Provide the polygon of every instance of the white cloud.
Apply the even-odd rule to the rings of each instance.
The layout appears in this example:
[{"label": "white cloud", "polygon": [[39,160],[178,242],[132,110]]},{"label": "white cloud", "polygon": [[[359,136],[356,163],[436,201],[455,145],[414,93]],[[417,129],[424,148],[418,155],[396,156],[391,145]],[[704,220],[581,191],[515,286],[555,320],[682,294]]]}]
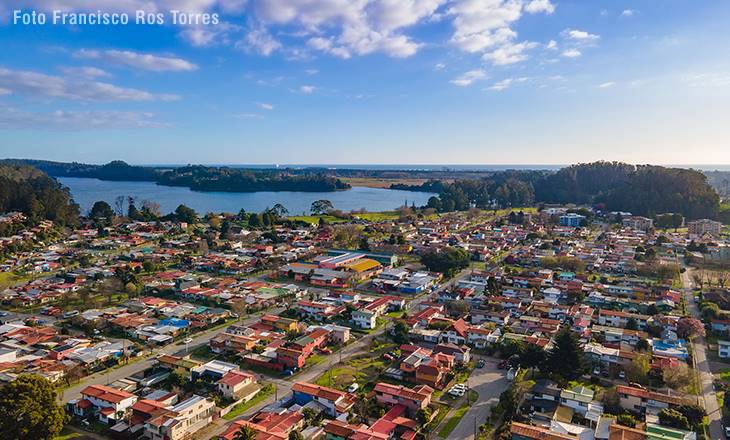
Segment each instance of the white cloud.
[{"label": "white cloud", "polygon": [[75,130],[84,129],[146,128],[168,127],[169,124],[158,121],[153,113],[141,112],[109,111],[85,111],[59,110],[51,112],[29,112],[10,107],[0,107],[0,129],[18,129],[22,128]]},{"label": "white cloud", "polygon": [[263,116],[259,114],[253,113],[239,113],[232,115],[232,116],[237,119],[263,119]]},{"label": "white cloud", "polygon": [[310,94],[314,93],[315,89],[317,89],[313,86],[309,85],[302,85],[301,87],[300,85],[299,91],[304,94]]},{"label": "white cloud", "polygon": [[598,35],[589,33],[585,31],[574,29],[566,29],[560,33],[564,38],[569,39],[576,41],[583,42],[590,42],[598,40],[601,37]]},{"label": "white cloud", "polygon": [[313,69],[306,69],[305,72],[306,74],[311,75],[315,75],[319,73],[319,70],[315,69],[311,68]]},{"label": "white cloud", "polygon": [[272,104],[266,103],[256,103],[257,106],[261,109],[265,110],[270,111],[274,109],[274,107]]},{"label": "white cloud", "polygon": [[513,79],[511,78],[507,78],[497,82],[491,86],[490,85],[489,90],[498,91],[502,91],[508,88],[509,88],[513,81]]},{"label": "white cloud", "polygon": [[609,82],[605,82],[598,85],[598,88],[610,88],[616,85],[616,82],[610,81]]},{"label": "white cloud", "polygon": [[93,79],[94,78],[111,77],[111,74],[101,69],[93,67],[62,67],[61,70],[64,73],[69,76],[76,76]]},{"label": "white cloud", "polygon": [[445,69],[446,65],[443,63],[438,63],[434,65],[434,70],[439,71]]},{"label": "white cloud", "polygon": [[232,34],[241,30],[241,27],[225,22],[221,22],[217,25],[193,25],[185,27],[181,32],[180,35],[193,46],[198,47],[206,47],[218,44],[230,44]]},{"label": "white cloud", "polygon": [[198,66],[186,60],[180,58],[167,56],[160,56],[126,50],[94,50],[82,49],[74,53],[75,58],[101,60],[109,63],[137,69],[155,72],[178,71],[192,71],[197,70]]},{"label": "white cloud", "polygon": [[525,11],[529,13],[542,13],[551,14],[555,11],[555,6],[548,0],[531,0],[525,7]]},{"label": "white cloud", "polygon": [[159,100],[168,101],[180,99],[177,95],[165,94],[155,94],[141,90],[116,86],[112,84],[81,78],[70,78],[50,75],[29,71],[12,70],[0,67],[0,87],[10,90],[16,93],[37,97],[55,98],[86,101],[146,101]]},{"label": "white cloud", "polygon": [[476,81],[485,79],[487,77],[486,73],[482,70],[472,70],[466,72],[458,77],[450,81],[453,84],[461,87],[465,87],[470,85]]},{"label": "white cloud", "polygon": [[12,91],[8,89],[0,88],[0,96],[7,95],[13,94],[12,93]]},{"label": "white cloud", "polygon": [[555,40],[551,40],[547,43],[546,48],[546,49],[553,50],[557,50],[558,48],[557,42]]},{"label": "white cloud", "polygon": [[621,16],[626,17],[631,17],[635,15],[637,11],[632,9],[626,9],[622,11]]},{"label": "white cloud", "polygon": [[517,63],[528,59],[528,55],[524,52],[537,46],[537,43],[531,42],[522,42],[515,44],[509,43],[502,46],[491,52],[485,54],[483,58],[490,61],[499,66]]},{"label": "white cloud", "polygon": [[577,49],[568,49],[562,52],[562,56],[568,58],[577,58],[581,56],[583,54]]},{"label": "white cloud", "polygon": [[730,75],[722,73],[723,74],[713,73],[701,73],[699,74],[695,74],[685,75],[681,77],[681,81],[688,85],[690,87],[702,88],[707,87],[730,87]]},{"label": "white cloud", "polygon": [[245,50],[250,50],[265,56],[269,56],[274,52],[282,48],[282,44],[271,36],[265,28],[260,28],[249,31],[244,40],[238,42],[236,46]]}]

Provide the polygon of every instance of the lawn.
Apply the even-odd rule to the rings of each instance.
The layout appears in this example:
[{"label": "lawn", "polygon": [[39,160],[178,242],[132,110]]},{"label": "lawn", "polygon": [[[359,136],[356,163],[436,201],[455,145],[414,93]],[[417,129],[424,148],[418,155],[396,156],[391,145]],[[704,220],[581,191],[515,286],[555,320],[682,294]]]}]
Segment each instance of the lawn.
[{"label": "lawn", "polygon": [[59,434],[60,435],[55,436],[53,440],[68,440],[75,439],[83,437],[83,434],[70,430],[68,427],[64,427]]},{"label": "lawn", "polygon": [[459,423],[469,409],[471,405],[465,401],[460,407],[453,412],[451,416],[441,430],[439,431],[438,436],[442,438],[448,438],[451,433]]},{"label": "lawn", "polygon": [[342,364],[338,364],[326,372],[315,381],[319,385],[339,389],[344,389],[354,382],[358,382],[361,386],[376,379],[385,368],[385,361],[379,357],[373,358],[372,355],[364,355],[351,359]]},{"label": "lawn", "polygon": [[722,370],[716,374],[717,377],[725,382],[730,383],[730,369],[724,369]]},{"label": "lawn", "polygon": [[262,388],[257,395],[250,400],[246,402],[241,403],[235,406],[230,412],[222,417],[226,420],[232,420],[244,413],[251,408],[260,403],[264,401],[266,398],[274,393],[277,385],[271,384],[265,384]]},{"label": "lawn", "polygon": [[354,215],[358,218],[372,222],[377,222],[390,220],[394,220],[399,218],[398,212],[392,211],[385,211],[383,212],[361,213]]},{"label": "lawn", "polygon": [[342,223],[348,220],[338,218],[330,215],[320,215],[316,216],[312,215],[310,216],[293,216],[287,217],[288,220],[295,221],[300,221],[312,224],[318,224],[321,218],[328,223]]}]

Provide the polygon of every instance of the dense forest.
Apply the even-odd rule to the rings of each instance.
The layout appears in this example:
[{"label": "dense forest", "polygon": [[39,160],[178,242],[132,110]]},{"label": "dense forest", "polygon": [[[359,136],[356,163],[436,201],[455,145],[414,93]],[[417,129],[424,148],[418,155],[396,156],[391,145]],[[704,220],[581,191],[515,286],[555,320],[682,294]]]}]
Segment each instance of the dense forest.
[{"label": "dense forest", "polygon": [[29,165],[35,167],[53,177],[70,177],[93,178],[110,181],[156,181],[159,170],[151,167],[133,166],[121,161],[113,161],[103,165],[86,164],[74,162],[68,163],[39,160],[23,160],[8,159],[0,162],[1,163],[12,165]]},{"label": "dense forest", "polygon": [[67,163],[37,160],[23,160],[9,159],[0,162],[11,165],[31,165],[55,177],[72,177],[93,178],[110,181],[151,181],[168,186],[182,186],[198,191],[246,192],[265,191],[290,191],[325,192],[348,189],[349,185],[335,177],[313,169],[282,170],[274,169],[251,169],[224,167],[211,167],[199,165],[170,168],[138,166],[130,165],[122,161],[114,161],[104,165],[97,165],[77,163]]},{"label": "dense forest", "polygon": [[[524,206],[536,203],[577,204],[589,204],[598,206],[610,211],[624,211],[639,215],[653,216],[664,213],[680,213],[689,219],[706,218],[718,218],[720,205],[718,193],[708,184],[706,176],[699,171],[647,165],[636,166],[617,162],[596,162],[569,166],[554,173],[539,171],[508,171],[480,179],[458,180],[452,183],[442,183],[437,197],[432,197],[427,205],[442,212],[467,209],[472,206],[481,208],[497,206],[501,207]],[[429,188],[438,188],[437,183],[426,182]],[[405,188],[400,189],[423,190],[421,186]]]},{"label": "dense forest", "polygon": [[157,182],[162,185],[188,187],[193,190],[204,191],[246,192],[265,191],[291,191],[324,192],[348,189],[350,186],[337,178],[316,173],[304,174],[291,174],[284,171],[270,170],[256,170],[221,167],[187,166],[168,171],[161,174]]},{"label": "dense forest", "polygon": [[78,221],[79,207],[73,202],[67,189],[43,172],[28,166],[0,165],[0,213],[16,211],[23,213],[34,222],[47,219],[62,225],[74,224]]}]

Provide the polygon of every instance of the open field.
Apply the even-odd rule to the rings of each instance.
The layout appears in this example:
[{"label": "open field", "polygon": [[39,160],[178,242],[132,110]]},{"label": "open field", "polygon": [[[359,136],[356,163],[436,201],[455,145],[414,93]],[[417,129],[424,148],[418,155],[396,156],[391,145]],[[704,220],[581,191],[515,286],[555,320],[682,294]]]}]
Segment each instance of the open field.
[{"label": "open field", "polygon": [[389,188],[393,184],[420,185],[427,181],[427,179],[409,178],[339,178],[352,186],[378,188]]}]

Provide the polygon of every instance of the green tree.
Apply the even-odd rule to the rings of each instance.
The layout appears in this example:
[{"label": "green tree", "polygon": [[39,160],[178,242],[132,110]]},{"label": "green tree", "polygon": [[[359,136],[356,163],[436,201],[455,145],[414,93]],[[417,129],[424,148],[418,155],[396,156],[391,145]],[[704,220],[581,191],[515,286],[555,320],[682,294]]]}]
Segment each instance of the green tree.
[{"label": "green tree", "polygon": [[547,357],[547,353],[543,349],[538,346],[534,344],[527,344],[523,352],[520,356],[520,363],[523,367],[530,368],[536,368],[541,366],[545,361]]},{"label": "green tree", "polygon": [[37,375],[21,375],[15,380],[5,385],[0,388],[0,431],[3,438],[22,440],[52,439],[60,432],[66,420],[66,415],[63,408],[57,404],[57,394],[53,385],[47,380]]},{"label": "green tree", "polygon": [[92,207],[89,214],[90,218],[98,221],[103,220],[108,224],[114,216],[114,212],[111,206],[107,202],[103,201],[96,201]]},{"label": "green tree", "polygon": [[258,433],[255,429],[245,424],[234,436],[234,440],[256,440]]},{"label": "green tree", "polygon": [[575,380],[587,371],[587,364],[583,350],[580,344],[578,336],[572,331],[569,326],[563,326],[555,336],[554,345],[549,354],[546,364],[545,364],[549,371],[560,376],[568,380]]},{"label": "green tree", "polygon": [[288,440],[305,440],[303,434],[298,430],[294,430],[290,432],[288,436]]},{"label": "green tree", "polygon": [[690,425],[687,417],[680,412],[674,409],[666,408],[659,411],[659,420],[661,425],[684,430],[690,430]]},{"label": "green tree", "polygon": [[627,320],[625,327],[625,329],[630,330],[638,330],[638,323],[636,319],[632,317]]},{"label": "green tree", "polygon": [[448,276],[452,276],[458,271],[464,269],[469,266],[470,258],[466,250],[460,248],[448,247],[439,252],[427,252],[421,256],[421,262],[426,266],[428,270],[442,273]]},{"label": "green tree", "polygon": [[183,204],[182,204],[177,207],[175,211],[175,215],[178,221],[189,223],[196,223],[198,220],[198,216],[196,212],[192,209]]},{"label": "green tree", "polygon": [[328,200],[316,200],[311,204],[310,211],[313,215],[320,215],[325,214],[330,210],[334,209],[332,202]]}]

